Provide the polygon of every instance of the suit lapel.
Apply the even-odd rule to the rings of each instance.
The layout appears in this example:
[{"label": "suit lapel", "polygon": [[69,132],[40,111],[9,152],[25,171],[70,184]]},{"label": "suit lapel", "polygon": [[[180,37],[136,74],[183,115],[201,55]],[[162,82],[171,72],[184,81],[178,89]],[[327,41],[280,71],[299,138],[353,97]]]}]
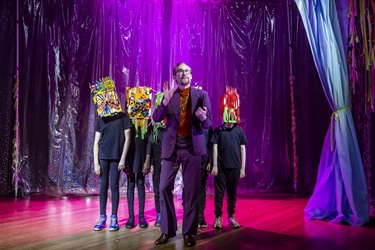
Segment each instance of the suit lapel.
[{"label": "suit lapel", "polygon": [[197,89],[191,86],[190,89],[191,105],[191,111],[193,115],[195,111],[196,106],[195,108],[195,105],[197,104],[198,98],[197,91],[196,91]]},{"label": "suit lapel", "polygon": [[181,113],[180,108],[180,98],[178,90],[174,91],[173,95],[170,101],[170,105],[172,109],[176,119],[180,122]]}]

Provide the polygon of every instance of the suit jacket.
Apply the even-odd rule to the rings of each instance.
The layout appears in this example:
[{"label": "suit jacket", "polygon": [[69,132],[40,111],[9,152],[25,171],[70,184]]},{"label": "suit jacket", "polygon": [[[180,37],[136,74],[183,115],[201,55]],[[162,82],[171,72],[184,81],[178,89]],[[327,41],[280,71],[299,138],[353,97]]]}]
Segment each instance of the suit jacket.
[{"label": "suit jacket", "polygon": [[[207,92],[190,86],[190,94],[192,109],[191,107],[192,115],[192,143],[195,155],[205,155],[207,152],[203,128],[208,128],[212,125],[211,108],[209,98]],[[157,109],[154,110],[152,117],[155,122],[160,122],[167,116],[166,130],[163,137],[162,150],[162,158],[169,158],[172,154],[175,148],[179,124],[181,115],[180,108],[180,96],[178,90],[175,90],[167,106],[160,104]],[[196,110],[204,105],[206,107],[207,113],[207,119],[202,123],[195,114]]]}]

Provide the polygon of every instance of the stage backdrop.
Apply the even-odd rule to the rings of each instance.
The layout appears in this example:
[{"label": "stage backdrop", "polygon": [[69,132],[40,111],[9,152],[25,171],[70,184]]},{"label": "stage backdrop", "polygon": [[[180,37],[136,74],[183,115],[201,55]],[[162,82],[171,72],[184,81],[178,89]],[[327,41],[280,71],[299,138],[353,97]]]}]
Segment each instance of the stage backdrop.
[{"label": "stage backdrop", "polygon": [[[247,146],[246,177],[240,181],[240,187],[247,191],[281,191],[294,192],[293,181],[294,177],[291,126],[291,104],[289,80],[289,47],[293,49],[292,59],[293,71],[296,77],[294,89],[297,122],[298,192],[307,193],[312,191],[314,187],[325,133],[329,125],[330,110],[317,75],[301,19],[294,5],[291,6],[290,19],[291,42],[289,46],[286,1],[244,1],[144,0],[94,0],[90,1],[40,0],[22,0],[20,7],[20,96],[19,111],[20,119],[19,136],[19,185],[26,193],[41,192],[60,194],[77,193],[98,193],[99,179],[94,173],[92,150],[95,125],[98,119],[88,86],[100,78],[109,76],[114,79],[124,109],[126,87],[148,86],[159,92],[164,81],[172,82],[171,69],[177,62],[184,61],[193,68],[193,85],[200,86],[209,93],[213,113],[214,127],[220,125],[219,101],[227,86],[236,87],[240,95],[241,123],[249,142]],[[125,179],[122,173],[120,185],[125,186]]]},{"label": "stage backdrop", "polygon": [[14,110],[13,103],[13,87],[16,79],[14,78],[16,69],[15,65],[16,33],[16,3],[13,1],[0,1],[0,119],[0,166],[0,195],[5,194],[11,194],[12,188],[11,182],[12,176],[12,172],[11,168],[12,158],[11,152],[12,146]]}]

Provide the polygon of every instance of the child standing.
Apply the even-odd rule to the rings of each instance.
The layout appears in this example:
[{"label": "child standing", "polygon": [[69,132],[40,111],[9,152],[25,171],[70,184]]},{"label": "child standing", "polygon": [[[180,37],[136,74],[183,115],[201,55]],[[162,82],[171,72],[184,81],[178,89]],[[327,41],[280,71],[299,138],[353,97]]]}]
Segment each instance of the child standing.
[{"label": "child standing", "polygon": [[126,162],[125,172],[127,177],[127,194],[129,218],[125,225],[127,229],[134,228],[135,224],[134,215],[134,209],[135,187],[137,187],[138,195],[138,201],[139,207],[138,220],[140,228],[147,228],[148,224],[144,216],[145,200],[145,175],[149,173],[150,167],[151,141],[151,123],[149,117],[150,117],[151,99],[151,88],[138,86],[140,87],[127,88],[127,110],[134,126],[131,132],[132,142]]},{"label": "child standing", "polygon": [[207,150],[207,154],[202,156],[201,163],[201,176],[200,189],[198,199],[198,227],[201,228],[205,228],[207,227],[207,223],[204,216],[204,213],[206,201],[206,187],[208,175],[211,169],[210,168],[210,160],[211,156],[210,155],[212,151],[211,148],[211,140],[210,142],[212,135],[212,127],[208,128],[210,129],[203,129]]},{"label": "child standing", "polygon": [[[160,186],[161,164],[162,160],[161,158],[162,144],[163,136],[165,132],[165,120],[153,124],[152,142],[151,159],[151,168],[150,172],[152,173],[153,180],[154,200],[156,213],[156,217],[154,225],[156,227],[160,227],[161,225],[160,197],[159,184]],[[157,108],[161,103],[163,96],[163,92],[158,92],[155,96],[154,108]]]},{"label": "child standing", "polygon": [[134,126],[131,130],[132,143],[130,147],[128,156],[126,160],[126,166],[125,171],[127,178],[127,198],[128,204],[129,218],[125,225],[126,229],[131,229],[135,227],[134,212],[135,186],[137,187],[138,195],[138,201],[139,207],[138,220],[140,228],[147,228],[148,224],[146,220],[144,215],[145,201],[145,175],[148,174],[150,166],[150,158],[151,144],[149,136],[150,134],[150,129],[143,131],[140,127],[136,128]]},{"label": "child standing", "polygon": [[213,163],[212,174],[216,177],[214,178],[215,196],[214,200],[215,206],[215,210],[214,212],[216,217],[213,228],[222,229],[222,213],[223,200],[225,192],[227,196],[227,202],[228,224],[233,228],[239,228],[240,226],[234,216],[235,212],[238,181],[245,176],[246,154],[245,144],[247,144],[247,140],[243,130],[238,126],[239,118],[239,100],[237,92],[232,89],[227,89],[227,93],[223,96],[221,100],[223,112],[222,111],[224,123],[215,129],[211,141],[213,145]]},{"label": "child standing", "polygon": [[[133,125],[127,115],[123,113],[119,104],[113,80],[109,78],[103,78],[95,84],[91,86],[91,93],[93,94],[94,102],[97,106],[97,110],[100,118],[97,122],[93,149],[94,167],[94,171],[96,175],[100,176],[100,216],[98,222],[94,227],[94,231],[100,231],[105,228],[107,219],[106,210],[108,195],[108,189],[110,184],[112,199],[112,213],[110,221],[109,231],[115,231],[119,230],[117,214],[119,202],[119,180],[121,171],[125,166],[125,161],[130,144],[130,129]],[[110,96],[114,101],[105,99]]]}]

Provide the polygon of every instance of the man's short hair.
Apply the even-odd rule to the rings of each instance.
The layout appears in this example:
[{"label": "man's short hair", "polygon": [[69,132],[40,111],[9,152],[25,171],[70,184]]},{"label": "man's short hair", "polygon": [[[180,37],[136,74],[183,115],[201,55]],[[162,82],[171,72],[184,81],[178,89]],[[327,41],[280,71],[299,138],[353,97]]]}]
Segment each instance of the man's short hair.
[{"label": "man's short hair", "polygon": [[190,69],[190,65],[189,67],[185,62],[180,62],[176,64],[173,69],[173,76],[175,76],[177,72],[177,68],[182,64],[184,64],[188,66],[190,70],[190,72],[192,72],[191,67]]}]

